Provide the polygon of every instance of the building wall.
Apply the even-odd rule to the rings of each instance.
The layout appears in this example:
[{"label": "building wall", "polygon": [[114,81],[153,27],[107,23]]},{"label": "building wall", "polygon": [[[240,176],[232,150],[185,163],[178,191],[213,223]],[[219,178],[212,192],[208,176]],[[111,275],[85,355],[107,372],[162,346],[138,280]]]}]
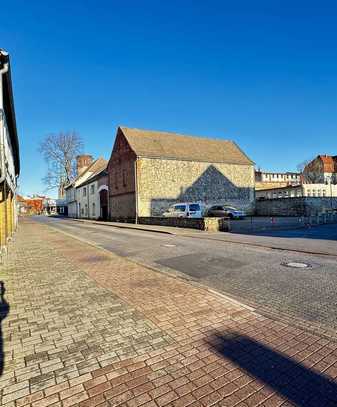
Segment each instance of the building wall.
[{"label": "building wall", "polygon": [[300,182],[300,174],[296,173],[275,173],[256,171],[256,182],[279,183],[283,182],[292,183]]},{"label": "building wall", "polygon": [[14,193],[4,181],[0,186],[0,256],[2,250],[6,245],[8,240],[12,235],[16,229],[17,221],[17,213],[15,209],[15,197]]},{"label": "building wall", "polygon": [[110,219],[122,218],[123,217],[134,218],[136,214],[135,199],[135,165],[136,157],[134,153],[130,148],[123,135],[118,134],[116,140],[107,169],[108,175],[109,203],[109,215]]},{"label": "building wall", "polygon": [[303,171],[303,176],[306,183],[328,183],[332,182],[333,184],[337,183],[337,175],[336,170],[337,168],[336,157],[326,156],[318,156],[308,164],[306,166]]},{"label": "building wall", "polygon": [[279,199],[291,197],[331,197],[329,196],[337,197],[337,185],[329,184],[302,184],[296,187],[292,186],[262,190],[256,190],[256,199],[274,199],[278,198]]},{"label": "building wall", "polygon": [[78,202],[74,201],[69,203],[67,203],[68,211],[68,216],[74,218],[76,218],[78,216],[77,211],[77,203]]},{"label": "building wall", "polygon": [[337,197],[300,197],[296,198],[273,199],[260,201],[256,201],[256,214],[260,216],[307,216],[314,215],[334,209],[337,209]]},{"label": "building wall", "polygon": [[122,195],[110,197],[110,219],[112,220],[122,218],[129,218],[133,219],[136,215],[136,203],[135,194],[133,191],[132,193],[122,194]]},{"label": "building wall", "polygon": [[[79,187],[76,189],[77,197],[77,203],[81,205],[81,212],[78,216],[79,218],[83,218],[98,219],[100,216],[100,199],[98,191],[98,182],[96,179],[95,181]],[[85,190],[85,195],[83,194]]]},{"label": "building wall", "polygon": [[0,176],[5,176],[4,180],[0,185],[0,255],[8,240],[14,232],[17,224],[17,213],[14,208],[15,204],[16,184],[16,180],[14,160],[13,151],[10,139],[10,134],[8,130],[4,109],[2,97],[2,75],[0,75],[0,135],[4,138],[0,142],[4,144],[0,156],[0,168],[2,168],[2,163],[3,159],[5,163],[5,174],[1,174],[0,170]]},{"label": "building wall", "polygon": [[208,205],[224,203],[236,206],[249,212],[254,210],[255,190],[254,192],[255,178],[253,165],[216,164],[199,162],[143,158],[137,160],[137,167],[138,215],[141,217],[161,215],[170,205],[179,202],[201,201]]}]

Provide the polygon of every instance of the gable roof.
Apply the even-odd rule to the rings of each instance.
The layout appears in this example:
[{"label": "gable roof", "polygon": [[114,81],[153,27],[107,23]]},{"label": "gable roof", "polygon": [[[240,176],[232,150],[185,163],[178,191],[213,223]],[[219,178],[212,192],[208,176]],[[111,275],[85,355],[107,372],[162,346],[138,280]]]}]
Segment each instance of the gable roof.
[{"label": "gable roof", "polygon": [[174,133],[136,129],[135,128],[119,127],[118,131],[122,132],[135,154],[139,157],[184,160],[191,161],[215,163],[226,163],[248,165],[254,165],[253,161],[241,150],[235,142],[228,140],[213,139],[182,135]]},{"label": "gable roof", "polygon": [[90,183],[94,181],[102,175],[108,174],[106,172],[108,161],[102,158],[99,158],[96,166],[94,167],[93,172],[90,176],[75,186],[77,187],[85,185]]},{"label": "gable roof", "polygon": [[65,186],[65,190],[73,186],[75,188],[81,185],[91,177],[94,175],[96,175],[104,169],[106,168],[107,164],[107,160],[101,157],[99,157],[99,158],[95,160],[79,175],[75,178],[72,182]]}]

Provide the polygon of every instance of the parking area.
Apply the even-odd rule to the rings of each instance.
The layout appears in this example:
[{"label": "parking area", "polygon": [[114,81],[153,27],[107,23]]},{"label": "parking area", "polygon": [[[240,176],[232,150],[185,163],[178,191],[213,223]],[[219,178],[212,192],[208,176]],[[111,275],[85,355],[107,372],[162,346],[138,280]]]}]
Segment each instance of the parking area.
[{"label": "parking area", "polygon": [[284,230],[291,230],[305,228],[310,228],[316,226],[318,221],[323,223],[323,218],[319,218],[319,221],[315,218],[301,217],[269,217],[247,216],[246,218],[239,220],[230,220],[230,231],[234,233],[245,233],[268,232]]}]

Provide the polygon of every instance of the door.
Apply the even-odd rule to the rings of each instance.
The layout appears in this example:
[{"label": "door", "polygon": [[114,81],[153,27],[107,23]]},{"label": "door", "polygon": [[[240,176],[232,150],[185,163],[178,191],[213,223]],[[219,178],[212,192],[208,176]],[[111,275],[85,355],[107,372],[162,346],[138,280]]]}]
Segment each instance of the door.
[{"label": "door", "polygon": [[100,212],[102,220],[107,220],[108,218],[108,191],[104,189],[105,190],[101,190],[99,194],[100,194]]}]

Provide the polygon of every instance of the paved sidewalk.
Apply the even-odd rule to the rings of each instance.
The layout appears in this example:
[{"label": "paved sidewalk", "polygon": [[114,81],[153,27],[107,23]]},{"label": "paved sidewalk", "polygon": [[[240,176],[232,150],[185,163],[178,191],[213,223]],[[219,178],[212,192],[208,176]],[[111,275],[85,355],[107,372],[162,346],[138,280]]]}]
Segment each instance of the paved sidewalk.
[{"label": "paved sidewalk", "polygon": [[0,267],[0,274],[7,290],[0,308],[2,321],[0,346],[4,348],[4,364],[0,382],[2,406],[63,407],[78,406],[169,407],[228,406],[248,407],[259,406],[298,406],[302,407],[337,406],[337,344],[333,342],[290,325],[265,318],[239,304],[178,279],[150,270],[77,240],[44,225],[25,220],[21,226],[14,245],[10,246],[10,254],[6,267]]}]

